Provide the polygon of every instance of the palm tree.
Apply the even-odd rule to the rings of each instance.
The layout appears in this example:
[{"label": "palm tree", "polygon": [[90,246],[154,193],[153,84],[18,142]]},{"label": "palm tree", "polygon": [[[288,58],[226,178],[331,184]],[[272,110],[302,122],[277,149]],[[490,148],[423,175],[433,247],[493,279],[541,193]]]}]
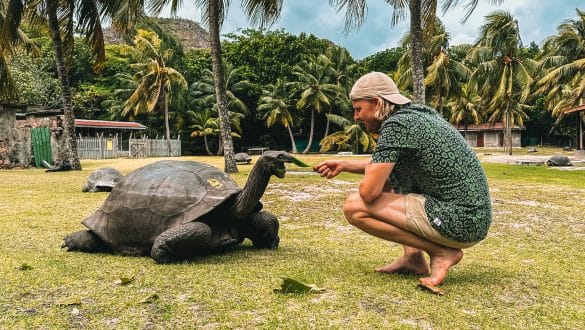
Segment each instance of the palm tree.
[{"label": "palm tree", "polygon": [[558,26],[556,34],[546,39],[543,46],[544,52],[544,56],[537,71],[546,73],[540,78],[536,84],[537,88],[535,94],[546,96],[545,104],[555,117],[561,118],[563,111],[567,108],[579,105],[580,99],[585,96],[585,12],[576,8],[577,15],[577,19],[571,19],[567,20]]},{"label": "palm tree", "polygon": [[[75,118],[72,105],[71,94],[67,66],[72,60],[73,53],[74,35],[82,35],[90,45],[95,59],[94,69],[99,70],[105,61],[105,51],[101,21],[105,18],[111,18],[114,27],[123,27],[128,28],[132,24],[119,24],[120,13],[142,12],[142,7],[137,3],[132,3],[130,10],[124,11],[121,5],[128,5],[128,2],[91,0],[76,1],[72,0],[35,0],[27,1],[11,0],[8,8],[11,25],[9,30],[14,32],[19,27],[21,19],[25,13],[32,24],[41,24],[47,26],[53,45],[58,75],[61,85],[63,104],[64,126],[63,137],[64,141],[60,150],[59,158],[69,161],[73,169],[81,170],[77,149],[74,124]],[[127,19],[127,23],[134,22]]]},{"label": "palm tree", "polygon": [[275,84],[269,84],[266,88],[262,90],[262,95],[259,101],[258,110],[259,114],[266,123],[267,127],[271,127],[275,124],[279,124],[286,128],[290,137],[292,153],[298,153],[291,127],[294,125],[294,120],[289,110],[291,106],[287,98],[288,94],[286,88],[287,84],[279,78]]},{"label": "palm tree", "polygon": [[512,138],[511,129],[514,122],[522,123],[522,118],[526,116],[518,104],[524,103],[529,95],[533,79],[530,72],[536,63],[530,59],[520,60],[518,54],[521,44],[519,29],[516,21],[509,12],[496,11],[486,16],[486,24],[481,27],[479,41],[467,56],[471,63],[478,63],[477,67],[471,75],[469,83],[470,87],[485,99],[489,99],[487,113],[491,113],[489,121],[493,123],[501,119],[504,124],[504,152],[511,156],[512,153]]},{"label": "palm tree", "polygon": [[18,47],[25,47],[29,52],[37,53],[36,47],[18,27],[20,25],[21,15],[14,15],[14,13],[18,13],[22,11],[22,1],[11,1],[7,3],[6,1],[0,1],[0,101],[18,101],[18,91],[12,78],[9,65],[11,57],[15,55],[15,49]]},{"label": "palm tree", "polygon": [[462,62],[458,61],[451,57],[449,53],[445,48],[441,47],[438,53],[434,58],[432,64],[428,67],[425,79],[425,84],[433,94],[436,94],[437,103],[435,107],[443,117],[443,100],[452,95],[458,95],[461,91],[461,83],[466,82],[471,74],[471,70]]},{"label": "palm tree", "polygon": [[[247,92],[251,87],[251,83],[245,79],[241,79],[240,70],[236,68],[230,63],[224,62],[222,74],[223,73],[226,98],[226,107],[228,112],[237,112],[246,116],[250,115],[250,111],[245,103],[236,95]],[[207,104],[217,104],[217,99],[214,86],[215,82],[214,73],[208,69],[204,69],[201,75],[201,79],[193,83],[190,87],[190,96],[195,99]]]},{"label": "palm tree", "polygon": [[[406,18],[406,10],[408,9],[410,20],[410,34],[412,37],[410,43],[410,49],[412,61],[413,101],[419,103],[425,103],[424,73],[423,56],[423,41],[424,35],[432,35],[438,2],[437,0],[387,0],[385,1],[393,7],[392,22],[392,27],[402,19]],[[345,22],[346,32],[354,28],[361,26],[365,20],[367,9],[366,0],[330,0],[330,4],[336,5],[339,10],[346,8]],[[480,0],[470,0],[464,5],[467,10],[463,22],[469,17],[477,5]],[[444,0],[442,7],[443,13],[459,3],[457,0]],[[489,0],[487,1],[496,4],[500,4],[503,0]]]},{"label": "palm tree", "polygon": [[[230,63],[224,63],[223,66],[222,76],[225,80],[222,86],[225,86],[226,106],[230,128],[230,137],[239,136],[231,131],[232,127],[238,127],[238,132],[241,133],[240,122],[245,117],[250,115],[250,111],[246,105],[237,95],[239,93],[244,93],[249,90],[251,83],[245,79],[241,80],[241,76],[238,69],[234,68]],[[190,87],[190,96],[193,100],[196,108],[209,107],[219,115],[217,103],[214,74],[211,70],[205,69],[202,74],[201,80],[193,83]],[[225,152],[224,143],[220,143],[218,150],[218,156]],[[223,134],[220,130],[220,142],[224,139]],[[221,117],[219,117],[220,123],[221,125]]]},{"label": "palm tree", "polygon": [[[436,19],[434,28],[431,35],[425,35],[425,47],[423,51],[423,66],[428,69],[424,81],[426,88],[425,96],[431,100],[435,100],[435,106],[438,112],[443,116],[443,101],[446,97],[458,93],[459,82],[468,79],[470,71],[464,64],[451,56],[451,52],[460,53],[459,46],[449,48],[449,40],[450,36],[445,29],[441,21]],[[405,52],[399,59],[395,75],[397,84],[401,90],[408,90],[413,85],[412,62],[412,52]],[[408,33],[401,39],[401,48],[408,48],[413,39],[411,34]]]},{"label": "palm tree", "polygon": [[191,133],[191,137],[203,137],[204,141],[204,146],[206,151],[208,155],[213,155],[209,147],[207,136],[220,136],[219,122],[217,117],[213,117],[211,109],[205,109],[202,111],[197,112],[193,111],[188,111],[188,115],[191,117],[191,121],[195,123],[189,127],[193,129]]},{"label": "palm tree", "polygon": [[293,83],[300,92],[300,96],[296,104],[298,110],[311,110],[311,118],[309,139],[306,147],[302,153],[305,154],[310,150],[312,143],[314,132],[315,110],[319,113],[323,112],[326,108],[330,107],[331,101],[340,90],[339,86],[331,82],[327,73],[327,64],[318,58],[312,61],[303,61],[293,68],[293,74],[297,77],[298,81]]},{"label": "palm tree", "polygon": [[469,89],[467,84],[463,84],[461,87],[461,91],[459,95],[454,97],[447,104],[451,111],[451,115],[450,122],[456,124],[463,122],[464,126],[464,134],[467,140],[467,128],[470,123],[478,125],[481,121],[481,114],[479,107],[481,103],[481,99],[479,96]]},{"label": "palm tree", "polygon": [[124,105],[124,115],[132,111],[135,115],[140,112],[152,112],[162,107],[164,115],[165,129],[168,151],[171,154],[169,115],[168,107],[172,93],[172,86],[177,85],[181,88],[187,88],[187,83],[183,76],[176,70],[165,65],[165,63],[171,53],[167,52],[161,52],[160,47],[160,40],[154,32],[139,29],[134,40],[134,50],[135,56],[144,61],[131,66],[139,70],[132,78],[139,84]]},{"label": "palm tree", "polygon": [[[227,108],[227,100],[222,69],[223,63],[221,52],[220,31],[223,21],[226,16],[229,5],[229,1],[216,0],[198,0],[194,2],[202,11],[202,22],[207,24],[209,29],[213,76],[214,77],[216,101],[219,114],[223,145],[224,154],[225,172],[230,173],[237,173],[238,171],[235,159],[233,144],[231,137],[230,120]],[[245,13],[253,25],[257,23],[261,26],[270,25],[279,18],[282,7],[282,0],[245,0],[242,4]],[[157,3],[159,12],[170,1],[166,0],[156,0],[152,2]],[[171,13],[176,14],[180,1],[173,0],[171,6]]]},{"label": "palm tree", "polygon": [[327,49],[325,56],[329,62],[329,70],[336,85],[338,85],[347,95],[351,87],[352,83],[352,79],[355,75],[356,64],[349,53],[345,48],[337,46],[333,46]]},{"label": "palm tree", "polygon": [[320,151],[325,152],[333,150],[343,151],[350,150],[355,154],[360,153],[360,147],[362,151],[368,153],[372,152],[376,147],[376,143],[373,137],[368,134],[358,123],[354,123],[342,116],[331,114],[326,115],[329,119],[329,120],[344,128],[340,131],[338,131],[324,137],[320,142]]}]

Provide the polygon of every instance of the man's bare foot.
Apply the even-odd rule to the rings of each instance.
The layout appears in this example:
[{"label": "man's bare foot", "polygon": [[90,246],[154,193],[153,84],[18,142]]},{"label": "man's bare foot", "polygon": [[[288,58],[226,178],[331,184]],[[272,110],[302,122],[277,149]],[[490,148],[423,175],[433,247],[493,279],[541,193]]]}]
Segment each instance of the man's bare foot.
[{"label": "man's bare foot", "polygon": [[431,276],[419,279],[420,283],[425,286],[437,286],[441,284],[445,279],[450,268],[458,263],[462,259],[463,255],[463,251],[459,249],[445,248],[440,254],[430,255],[431,272]]},{"label": "man's bare foot", "polygon": [[401,257],[390,264],[376,269],[375,271],[383,273],[390,273],[410,275],[429,275],[429,267],[426,261],[422,252],[417,252],[419,253],[406,254]]}]

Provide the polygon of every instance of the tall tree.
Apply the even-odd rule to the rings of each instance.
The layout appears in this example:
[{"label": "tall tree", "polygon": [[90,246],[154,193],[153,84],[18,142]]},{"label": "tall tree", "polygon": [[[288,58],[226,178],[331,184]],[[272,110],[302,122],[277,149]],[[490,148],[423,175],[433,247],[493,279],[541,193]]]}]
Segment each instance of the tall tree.
[{"label": "tall tree", "polygon": [[342,151],[351,150],[354,154],[358,154],[362,151],[368,153],[373,152],[376,147],[376,143],[373,137],[362,128],[360,124],[349,120],[345,117],[333,114],[328,114],[329,120],[343,128],[341,131],[338,131],[324,137],[320,142],[321,152],[325,152],[333,150]]},{"label": "tall tree", "polygon": [[11,74],[9,66],[11,58],[15,55],[15,51],[17,47],[25,47],[27,50],[36,52],[36,47],[19,28],[22,17],[21,13],[24,8],[22,1],[18,0],[12,1],[0,1],[0,101],[17,101],[19,96],[18,90]]},{"label": "tall tree", "polygon": [[[393,7],[392,26],[406,17],[406,12],[408,9],[410,20],[410,32],[411,36],[410,49],[412,60],[413,96],[413,101],[419,103],[425,103],[424,73],[423,58],[423,37],[426,35],[432,35],[438,2],[438,0],[384,0]],[[361,26],[365,20],[367,9],[367,0],[329,0],[330,4],[334,5],[339,9],[346,9],[345,21],[346,23],[346,32],[354,28]],[[465,6],[467,10],[464,20],[468,18],[474,10],[480,0],[469,0]],[[458,0],[443,0],[442,11],[444,12],[458,4]],[[488,0],[488,2],[499,4],[504,0]]]},{"label": "tall tree", "polygon": [[539,67],[539,72],[544,72],[544,74],[538,81],[536,94],[546,96],[545,105],[550,112],[556,117],[561,117],[564,109],[579,105],[582,98],[585,98],[585,11],[576,9],[577,15],[577,19],[570,19],[565,21],[557,27],[557,33],[545,40],[543,48],[544,50],[544,55]]},{"label": "tall tree", "polygon": [[219,122],[217,117],[213,117],[212,110],[210,109],[203,109],[205,110],[194,112],[196,111],[188,111],[188,115],[190,116],[190,120],[194,123],[189,128],[193,129],[191,133],[191,137],[203,137],[204,141],[204,146],[206,151],[208,155],[213,155],[210,149],[207,137],[210,136],[216,136],[220,135]]},{"label": "tall tree", "polygon": [[432,63],[427,70],[427,74],[425,78],[425,84],[436,98],[436,104],[435,106],[439,113],[443,116],[443,101],[451,95],[456,96],[461,93],[461,84],[466,83],[472,71],[462,62],[458,61],[451,56],[450,51],[442,47],[441,47],[437,55],[436,54]]},{"label": "tall tree", "polygon": [[293,83],[300,92],[300,96],[296,104],[297,110],[309,110],[311,114],[310,130],[308,142],[306,148],[301,152],[305,155],[311,148],[314,135],[315,117],[315,112],[321,113],[331,105],[331,100],[340,92],[340,87],[331,81],[328,71],[328,63],[323,62],[323,58],[318,58],[311,61],[304,61],[295,67],[293,71],[297,78],[297,82]]},{"label": "tall tree", "polygon": [[161,51],[161,42],[156,33],[149,31],[139,29],[134,40],[134,55],[140,62],[133,65],[138,71],[133,78],[138,84],[136,88],[124,104],[124,114],[131,112],[135,114],[142,111],[151,112],[161,108],[164,115],[165,134],[169,156],[171,153],[171,149],[169,119],[169,104],[173,91],[173,86],[178,86],[187,89],[187,82],[181,74],[173,68],[166,66],[166,60],[170,57],[170,52],[165,52]]},{"label": "tall tree", "polygon": [[526,117],[520,105],[527,100],[533,80],[531,73],[536,64],[534,60],[526,59],[521,61],[518,55],[521,46],[520,33],[517,22],[510,13],[502,11],[496,11],[486,16],[486,23],[481,27],[479,41],[472,49],[467,57],[469,61],[478,65],[471,75],[469,83],[470,87],[485,99],[489,100],[487,112],[491,113],[490,122],[503,121],[504,127],[504,152],[511,156],[512,153],[512,127],[515,122],[522,124],[522,118]]},{"label": "tall tree", "polygon": [[[233,142],[231,137],[230,120],[227,108],[227,100],[222,69],[223,69],[223,63],[221,50],[220,31],[229,6],[229,1],[217,0],[196,0],[194,4],[202,10],[202,21],[209,26],[211,55],[217,102],[217,106],[219,114],[223,145],[225,173],[234,173],[238,172],[235,157]],[[266,25],[270,25],[279,18],[282,7],[282,0],[244,0],[242,3],[244,11],[252,24]],[[181,1],[173,0],[171,4],[171,13],[175,14]],[[152,0],[160,6],[159,10],[168,3],[168,0]]]},{"label": "tall tree", "polygon": [[[240,126],[240,120],[250,115],[250,111],[245,103],[238,97],[238,93],[244,94],[250,87],[250,83],[247,79],[242,79],[238,69],[235,68],[229,63],[224,62],[223,66],[222,75],[226,81],[222,82],[225,89],[226,101],[226,110],[229,117],[230,129],[230,137],[241,137],[237,134],[233,135],[232,128],[238,127],[238,133],[241,133]],[[190,96],[193,101],[195,108],[206,109],[211,107],[218,117],[221,124],[221,116],[219,115],[215,85],[215,76],[212,71],[208,69],[204,69],[200,80],[193,83],[190,87]],[[225,153],[224,147],[224,143],[220,143],[217,154],[220,155]],[[222,142],[223,135],[220,129],[219,140]]]},{"label": "tall tree", "polygon": [[461,93],[457,96],[453,97],[451,101],[447,105],[451,111],[451,115],[450,122],[456,124],[464,123],[464,134],[467,139],[467,128],[470,123],[476,124],[476,125],[480,123],[482,116],[480,109],[481,101],[480,97],[468,88],[467,84],[462,84],[461,89]]},{"label": "tall tree", "polygon": [[[59,159],[69,161],[73,169],[80,171],[81,167],[77,151],[74,123],[75,119],[71,96],[70,80],[68,70],[69,65],[72,61],[74,48],[74,35],[83,35],[90,46],[95,60],[94,69],[100,70],[105,60],[103,33],[101,21],[105,18],[110,18],[115,26],[121,26],[118,22],[118,13],[120,13],[120,4],[125,2],[117,2],[98,0],[84,0],[80,1],[66,0],[32,0],[23,2],[16,0],[11,0],[11,4],[21,2],[21,6],[14,6],[15,11],[11,13],[11,17],[22,17],[25,12],[30,22],[47,26],[52,40],[58,75],[61,85],[63,103],[64,127],[63,136],[64,140],[60,149]],[[20,23],[20,19],[12,21]],[[18,24],[12,27],[18,27]]]},{"label": "tall tree", "polygon": [[261,99],[260,97],[258,108],[259,114],[266,123],[267,127],[271,127],[276,124],[279,124],[286,128],[290,138],[292,153],[298,153],[291,127],[294,125],[293,117],[289,110],[291,107],[288,98],[287,84],[278,78],[275,84],[270,84],[263,89]]}]

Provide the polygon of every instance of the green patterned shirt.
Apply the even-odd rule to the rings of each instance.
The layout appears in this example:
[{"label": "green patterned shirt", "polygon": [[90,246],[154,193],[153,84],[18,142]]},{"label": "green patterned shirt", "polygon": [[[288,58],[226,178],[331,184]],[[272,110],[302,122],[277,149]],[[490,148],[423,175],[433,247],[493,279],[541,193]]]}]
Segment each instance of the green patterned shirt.
[{"label": "green patterned shirt", "polygon": [[486,177],[480,163],[472,150],[460,133],[446,121],[440,117],[434,109],[418,104],[413,104],[398,109],[381,124],[378,145],[372,156],[374,163],[396,163],[389,179],[395,192],[401,194],[416,193],[426,195],[425,209],[431,225],[447,238],[461,242],[477,242],[486,237],[492,218],[490,195]]}]

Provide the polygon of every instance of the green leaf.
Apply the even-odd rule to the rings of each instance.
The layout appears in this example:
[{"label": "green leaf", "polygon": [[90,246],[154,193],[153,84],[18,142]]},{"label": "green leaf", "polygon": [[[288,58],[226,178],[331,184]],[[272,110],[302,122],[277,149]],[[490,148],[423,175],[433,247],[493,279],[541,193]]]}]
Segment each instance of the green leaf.
[{"label": "green leaf", "polygon": [[159,297],[157,293],[152,293],[139,302],[143,304],[152,303],[159,299]]},{"label": "green leaf", "polygon": [[117,285],[121,285],[122,286],[127,285],[131,283],[135,280],[135,275],[131,275],[133,276],[125,277],[123,276],[113,282]]},{"label": "green leaf", "polygon": [[300,167],[309,167],[311,166],[305,163],[299,159],[291,156],[291,162],[296,165]]},{"label": "green leaf", "polygon": [[57,306],[66,306],[81,305],[81,299],[78,297],[70,297],[72,298],[67,298],[59,301],[58,303],[57,301]]},{"label": "green leaf", "polygon": [[32,270],[33,268],[32,266],[26,263],[24,263],[20,265],[16,268],[19,270],[24,270],[22,271],[28,270]]},{"label": "green leaf", "polygon": [[313,284],[306,284],[294,279],[287,277],[282,277],[282,283],[280,289],[274,289],[274,293],[287,294],[297,294],[318,293],[323,293],[326,289],[319,288]]}]

